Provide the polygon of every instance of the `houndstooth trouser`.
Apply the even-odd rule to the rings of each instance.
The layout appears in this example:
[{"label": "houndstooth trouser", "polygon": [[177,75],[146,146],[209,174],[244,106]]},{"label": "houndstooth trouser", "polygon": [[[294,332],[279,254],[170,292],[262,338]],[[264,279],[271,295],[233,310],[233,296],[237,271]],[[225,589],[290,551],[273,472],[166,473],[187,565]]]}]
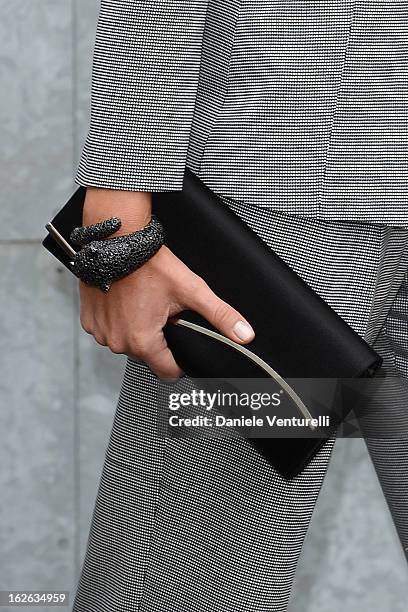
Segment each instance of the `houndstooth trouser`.
[{"label": "houndstooth trouser", "polygon": [[[74,605],[73,612],[276,612],[286,610],[297,561],[331,454],[333,441],[329,440],[304,471],[293,480],[285,480],[244,440],[163,440],[157,436],[157,380],[144,364],[129,359],[108,446],[91,527],[87,551]],[[381,225],[306,219],[229,201],[230,206],[361,335],[383,355],[386,370],[408,378],[408,230]],[[408,546],[406,518],[408,514],[408,427],[403,416],[401,423],[396,423],[401,440],[369,440],[369,448],[404,548]]]}]

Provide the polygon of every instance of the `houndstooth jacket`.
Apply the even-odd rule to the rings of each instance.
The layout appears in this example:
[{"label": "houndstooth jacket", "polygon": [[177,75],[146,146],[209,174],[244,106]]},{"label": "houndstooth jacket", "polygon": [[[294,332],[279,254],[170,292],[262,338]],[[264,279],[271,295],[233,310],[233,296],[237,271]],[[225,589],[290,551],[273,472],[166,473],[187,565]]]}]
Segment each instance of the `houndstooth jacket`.
[{"label": "houndstooth jacket", "polygon": [[213,191],[228,199],[289,213],[327,219],[342,219],[408,226],[408,0],[102,0],[94,56],[90,127],[77,174],[78,184],[129,190],[164,191],[181,189],[185,166],[191,168]]}]

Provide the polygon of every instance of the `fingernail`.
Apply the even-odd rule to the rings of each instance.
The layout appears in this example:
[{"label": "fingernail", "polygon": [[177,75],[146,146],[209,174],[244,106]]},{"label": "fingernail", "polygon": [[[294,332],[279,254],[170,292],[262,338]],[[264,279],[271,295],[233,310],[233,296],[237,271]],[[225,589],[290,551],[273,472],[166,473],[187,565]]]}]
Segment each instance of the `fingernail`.
[{"label": "fingernail", "polygon": [[251,326],[247,323],[243,321],[239,321],[234,324],[233,330],[234,334],[242,341],[246,341],[252,338],[254,334],[254,331]]}]

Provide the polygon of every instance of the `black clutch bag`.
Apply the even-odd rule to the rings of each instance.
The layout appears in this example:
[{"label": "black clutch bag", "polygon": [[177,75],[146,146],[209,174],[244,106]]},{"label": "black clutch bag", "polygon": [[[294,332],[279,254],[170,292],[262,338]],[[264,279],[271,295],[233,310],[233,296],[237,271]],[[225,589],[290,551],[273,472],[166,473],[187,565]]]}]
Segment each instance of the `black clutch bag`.
[{"label": "black clutch bag", "polygon": [[[239,311],[253,326],[257,336],[250,344],[242,347],[221,336],[203,319],[191,311],[181,312],[178,324],[169,323],[163,328],[169,345],[178,363],[187,374],[195,378],[254,378],[271,376],[280,381],[292,378],[334,379],[368,377],[373,375],[382,362],[378,354],[322,299],[193,173],[187,168],[182,191],[153,193],[153,211],[165,228],[167,246],[196,273],[200,275],[219,296]],[[250,441],[283,476],[292,477],[299,473],[322,446],[326,438],[257,438]],[[42,244],[70,270],[69,236],[73,228],[82,225],[82,213],[86,189],[80,187],[47,227],[49,233]]]}]

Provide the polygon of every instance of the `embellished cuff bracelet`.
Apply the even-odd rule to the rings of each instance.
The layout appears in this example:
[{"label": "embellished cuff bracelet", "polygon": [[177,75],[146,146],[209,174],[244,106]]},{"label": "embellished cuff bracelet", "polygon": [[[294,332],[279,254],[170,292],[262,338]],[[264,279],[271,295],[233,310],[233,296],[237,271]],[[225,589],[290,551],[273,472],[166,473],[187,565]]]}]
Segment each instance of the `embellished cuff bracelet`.
[{"label": "embellished cuff bracelet", "polygon": [[95,286],[107,292],[114,281],[123,278],[139,268],[152,257],[164,243],[164,230],[159,220],[153,216],[149,224],[140,230],[126,235],[108,238],[121,227],[121,221],[117,216],[89,226],[78,227],[73,230],[70,237],[72,243],[81,247],[74,257],[72,264],[72,269],[75,275],[87,284]]}]

